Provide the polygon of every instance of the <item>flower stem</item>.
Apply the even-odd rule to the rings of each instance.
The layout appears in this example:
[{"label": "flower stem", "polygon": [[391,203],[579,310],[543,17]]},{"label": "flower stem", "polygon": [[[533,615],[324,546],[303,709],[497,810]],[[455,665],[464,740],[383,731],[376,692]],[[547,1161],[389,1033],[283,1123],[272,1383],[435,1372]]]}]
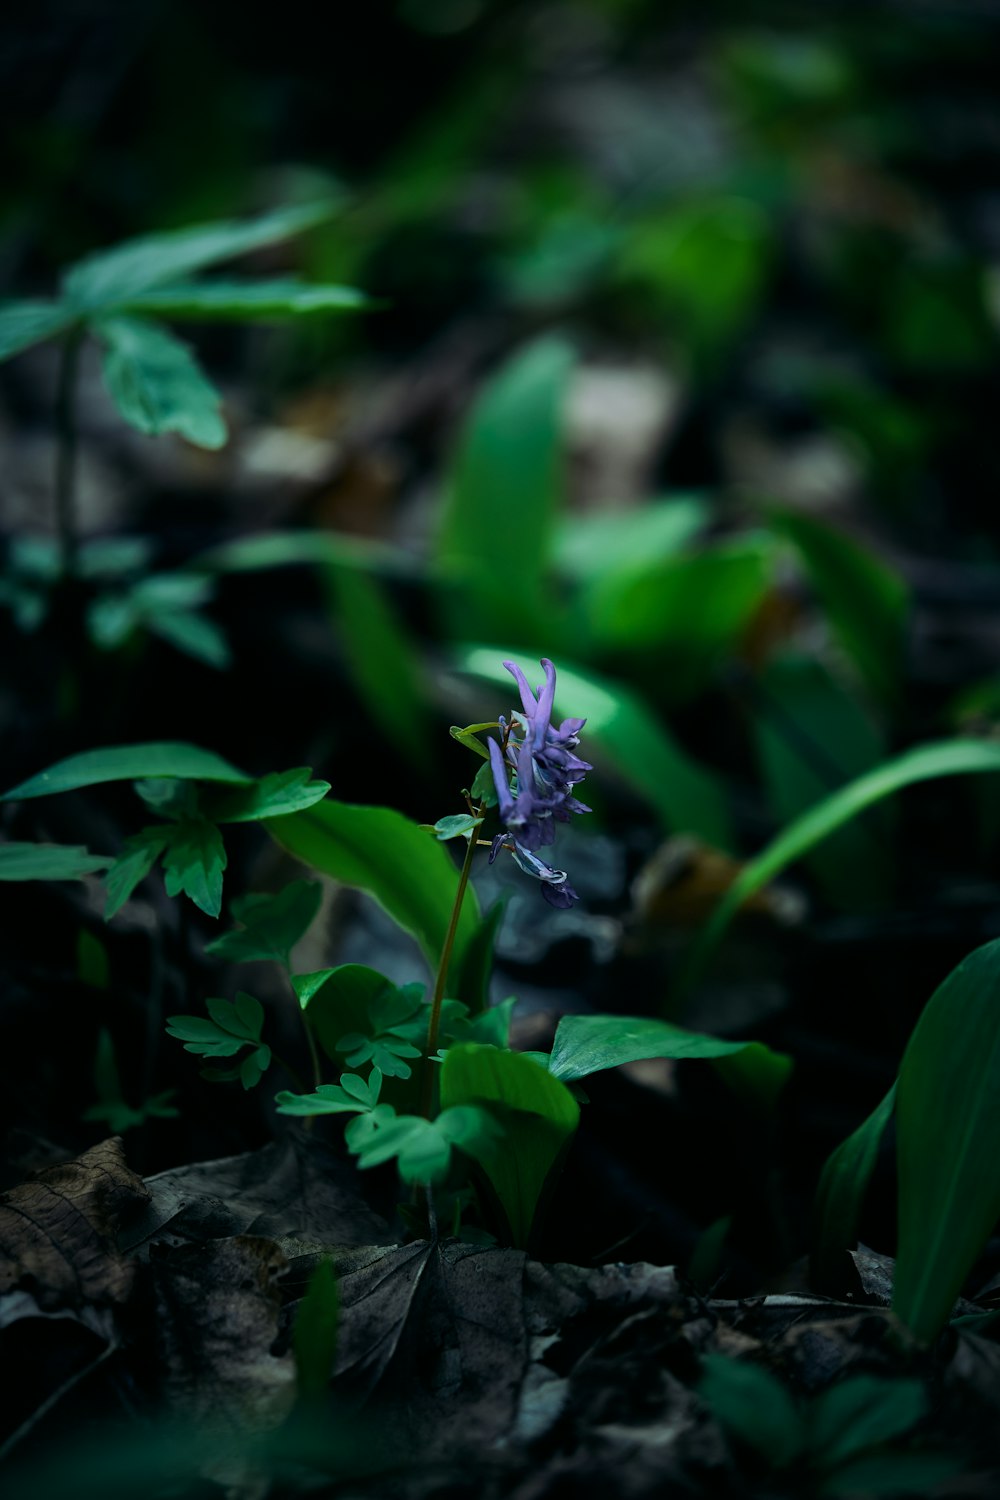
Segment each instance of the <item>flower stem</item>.
[{"label": "flower stem", "polygon": [[[449,967],[459,923],[463,901],[477,844],[476,838],[470,832],[465,856],[461,870],[450,920],[443,946],[435,980],[428,1028],[427,1053],[424,1064],[424,1079],[422,1112],[427,1118],[431,1117],[433,1106],[433,1095],[434,1065],[431,1060],[437,1050],[442,1006]],[[481,802],[475,811],[475,817],[482,818],[486,802]]]},{"label": "flower stem", "polygon": [[69,577],[76,571],[78,548],[75,500],[75,476],[77,439],[75,413],[75,403],[79,356],[83,338],[83,328],[77,327],[70,330],[62,344],[56,403],[57,440],[55,478],[55,510],[61,569],[64,577]]}]

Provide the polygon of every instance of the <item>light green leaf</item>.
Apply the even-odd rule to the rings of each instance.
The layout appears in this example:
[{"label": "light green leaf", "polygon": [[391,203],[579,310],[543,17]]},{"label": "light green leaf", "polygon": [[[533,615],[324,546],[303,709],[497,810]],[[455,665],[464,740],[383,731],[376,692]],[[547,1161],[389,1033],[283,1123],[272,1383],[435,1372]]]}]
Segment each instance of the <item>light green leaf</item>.
[{"label": "light green leaf", "polygon": [[218,917],[221,911],[223,874],[227,859],[222,839],[217,827],[204,818],[193,818],[165,825],[166,843],[163,854],[166,893],[172,897],[184,893],[209,916]]},{"label": "light green leaf", "polygon": [[406,578],[425,578],[426,567],[405,550],[372,539],[329,532],[289,531],[255,534],[218,545],[199,555],[192,564],[199,572],[236,573],[299,565],[343,565]]},{"label": "light green leaf", "polygon": [[339,1292],[333,1261],[324,1257],[311,1275],[304,1295],[297,1309],[292,1331],[292,1346],[295,1363],[297,1391],[300,1402],[319,1402],[326,1396],[333,1371],[339,1322]]},{"label": "light green leaf", "polygon": [[546,338],[517,353],[480,394],[460,440],[447,495],[438,543],[438,562],[457,586],[453,623],[465,632],[488,636],[509,634],[513,624],[523,638],[532,638],[550,622],[551,608],[545,590],[545,575],[556,515],[563,496],[562,407],[573,364],[573,352],[561,341]]},{"label": "light green leaf", "polygon": [[[366,1113],[374,1108],[378,1098],[378,1088],[373,1085],[365,1094],[345,1087],[345,1081],[349,1078],[364,1085],[364,1081],[353,1075],[342,1074],[340,1085],[323,1084],[311,1094],[301,1095],[284,1091],[275,1096],[278,1112],[286,1115],[305,1117],[316,1115],[349,1113],[353,1114]],[[378,1077],[379,1086],[382,1081],[377,1069],[372,1069],[372,1078]]]},{"label": "light green leaf", "polygon": [[696,496],[679,495],[659,501],[652,501],[631,509],[617,507],[607,511],[577,514],[563,518],[557,527],[552,565],[565,576],[579,583],[596,583],[610,572],[618,573],[630,569],[646,571],[651,562],[658,563],[674,555],[694,540],[707,524],[710,513],[706,501]]},{"label": "light green leaf", "polygon": [[207,816],[217,823],[248,822],[289,815],[313,806],[324,798],[330,790],[330,784],[321,780],[312,780],[312,768],[302,767],[279,773],[273,773],[238,789],[214,789],[202,793],[202,806]]},{"label": "light green leaf", "polygon": [[702,1374],[697,1390],[727,1431],[760,1453],[776,1468],[786,1468],[800,1456],[805,1445],[806,1435],[803,1419],[789,1391],[780,1380],[756,1365],[710,1353],[702,1358]]},{"label": "light green leaf", "polygon": [[945,1325],[964,1280],[1000,1217],[1000,1088],[1000,939],[976,949],[939,986],[923,1011],[904,1054],[897,1084],[896,1114],[899,1193],[898,1240],[892,1309],[919,1341],[931,1342]]},{"label": "light green leaf", "polygon": [[362,292],[346,286],[311,284],[289,278],[258,282],[212,281],[168,286],[138,294],[123,305],[123,310],[180,320],[207,321],[218,320],[282,322],[290,318],[364,310],[377,305]]},{"label": "light green leaf", "polygon": [[197,446],[212,449],[221,447],[227,439],[227,429],[220,410],[221,396],[202,371],[188,347],[163,328],[145,320],[124,317],[103,319],[97,329],[106,346],[103,368],[104,381],[123,418],[140,431],[152,435],[175,432]]},{"label": "light green leaf", "polygon": [[467,836],[480,826],[483,820],[466,813],[449,815],[440,819],[432,826],[438,840],[445,842],[460,836]]},{"label": "light green leaf", "polygon": [[898,696],[909,591],[903,579],[882,560],[851,537],[815,517],[794,509],[773,507],[769,512],[770,525],[796,547],[831,625],[871,690],[882,700],[892,701]]},{"label": "light green leaf", "polygon": [[148,828],[126,840],[123,850],[111,866],[106,877],[106,888],[107,894],[104,915],[105,921],[109,921],[122,907],[142,880],[148,876],[166,844],[166,833],[164,828],[158,827]]},{"label": "light green leaf", "polygon": [[232,916],[241,924],[240,929],[224,934],[207,945],[205,951],[230,962],[275,961],[287,966],[291,949],[307,930],[318,912],[322,897],[322,888],[318,882],[292,881],[276,894],[249,894],[231,903]]},{"label": "light green leaf", "polygon": [[0,843],[0,881],[51,880],[80,880],[87,874],[106,869],[112,862],[110,857],[91,855],[85,847],[23,842]]},{"label": "light green leaf", "polygon": [[63,280],[64,292],[74,308],[90,313],[126,305],[141,294],[211,266],[293,237],[329,218],[338,206],[333,201],[282,209],[248,221],[221,221],[139,238],[92,255],[70,268]]},{"label": "light green leaf", "polygon": [[250,784],[252,779],[215,754],[183,742],[155,742],[111,747],[83,752],[58,762],[2,795],[0,802],[46,796],[109,782],[161,777],[214,781],[236,784]]},{"label": "light green leaf", "polygon": [[313,971],[307,974],[291,976],[291,983],[294,991],[299,1000],[302,1009],[306,1008],[313,997],[326,981],[335,971],[334,967],[317,971]]},{"label": "light green leaf", "polygon": [[496,1198],[512,1244],[526,1247],[542,1193],[575,1133],[579,1118],[579,1104],[565,1085],[525,1056],[491,1046],[460,1044],[449,1049],[441,1066],[440,1092],[442,1110],[461,1105],[501,1106],[504,1131],[503,1141],[477,1157]]},{"label": "light green leaf", "polygon": [[890,1090],[861,1125],[834,1150],[825,1163],[817,1189],[814,1216],[813,1244],[810,1261],[810,1278],[818,1291],[835,1294],[843,1291],[844,1252],[853,1248],[857,1240],[857,1228],[864,1199],[876,1162],[880,1144],[895,1104],[896,1084]]},{"label": "light green leaf", "polygon": [[[397,923],[416,938],[432,966],[436,965],[447,932],[458,883],[458,872],[447,851],[415,824],[394,809],[353,805],[328,799],[306,811],[268,821],[265,828],[282,847],[306,864],[373,896]],[[474,891],[466,891],[456,940],[455,961],[460,964],[465,947],[476,928],[479,913]]]},{"label": "light green leaf", "polygon": [[806,1418],[810,1459],[826,1468],[832,1468],[876,1446],[890,1442],[910,1431],[927,1412],[929,1398],[922,1382],[915,1379],[889,1379],[862,1374],[841,1381],[820,1393],[812,1402]]},{"label": "light green leaf", "polygon": [[[622,684],[557,662],[556,717],[586,717],[584,752],[596,752],[651,803],[669,830],[694,832],[718,849],[729,850],[734,846],[727,792],[721,782],[686,754],[641,700]],[[516,658],[518,653],[480,646],[460,646],[455,652],[456,668],[516,692],[502,661]]]},{"label": "light green leaf", "polygon": [[222,630],[209,618],[192,610],[165,610],[146,614],[144,621],[146,628],[184,654],[218,670],[223,670],[231,665],[232,657],[228,643]]},{"label": "light green leaf", "polygon": [[64,303],[26,300],[0,305],[0,363],[29,347],[66,330],[76,321],[76,313]]},{"label": "light green leaf", "polygon": [[723,1074],[729,1084],[770,1109],[791,1072],[792,1059],[755,1042],[729,1041],[689,1031],[659,1019],[610,1015],[566,1015],[558,1023],[549,1063],[551,1074],[568,1082],[581,1079],[601,1070],[648,1058],[711,1059],[724,1062],[728,1071]]},{"label": "light green leaf", "polygon": [[830,795],[786,827],[764,850],[748,863],[723,897],[695,944],[681,986],[686,990],[698,980],[741,904],[832,833],[868,807],[911,784],[952,775],[1000,772],[1000,745],[985,740],[958,739],[919,746],[887,762]]}]

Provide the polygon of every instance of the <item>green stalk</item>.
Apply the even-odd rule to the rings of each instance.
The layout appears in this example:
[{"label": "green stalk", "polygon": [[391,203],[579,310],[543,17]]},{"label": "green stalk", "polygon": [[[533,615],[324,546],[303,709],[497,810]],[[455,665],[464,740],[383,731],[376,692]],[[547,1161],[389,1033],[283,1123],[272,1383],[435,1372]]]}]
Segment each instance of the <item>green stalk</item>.
[{"label": "green stalk", "polygon": [[[448,928],[442,949],[433,991],[428,1029],[427,1054],[424,1064],[424,1079],[422,1113],[430,1119],[433,1106],[433,1064],[431,1060],[437,1050],[442,1006],[449,967],[459,923],[464,896],[468,884],[472,862],[477,845],[476,828],[470,832]],[[474,810],[474,816],[481,820],[485,807],[485,801]]]},{"label": "green stalk", "polygon": [[77,437],[75,413],[75,404],[79,357],[84,335],[82,325],[68,331],[62,345],[56,403],[57,446],[54,490],[57,534],[62,575],[68,578],[77,570],[78,542],[75,507],[75,480]]}]

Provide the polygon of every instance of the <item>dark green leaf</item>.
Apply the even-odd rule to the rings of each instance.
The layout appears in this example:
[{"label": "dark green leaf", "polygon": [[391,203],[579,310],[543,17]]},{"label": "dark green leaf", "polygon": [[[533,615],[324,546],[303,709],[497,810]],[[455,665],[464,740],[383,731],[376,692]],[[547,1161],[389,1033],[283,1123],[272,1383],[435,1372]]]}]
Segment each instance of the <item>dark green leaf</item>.
[{"label": "dark green leaf", "polygon": [[897,1086],[896,1112],[899,1191],[898,1242],[892,1309],[920,1341],[931,1342],[945,1325],[964,1280],[1000,1217],[1000,1088],[1000,939],[976,949],[938,987],[921,1015],[902,1060]]},{"label": "dark green leaf", "polygon": [[18,301],[0,306],[0,361],[6,360],[27,348],[66,330],[76,321],[76,313],[63,303],[40,301]]},{"label": "dark green leaf", "polygon": [[376,1107],[382,1077],[377,1069],[373,1069],[368,1085],[361,1079],[353,1079],[350,1091],[343,1086],[350,1075],[341,1075],[341,1083],[337,1085],[320,1085],[313,1094],[299,1095],[285,1091],[276,1096],[277,1112],[288,1115],[305,1117],[315,1115],[368,1112]]},{"label": "dark green leaf", "polygon": [[21,842],[0,843],[0,881],[51,880],[70,880],[81,879],[87,874],[106,869],[112,862],[110,857],[91,855],[85,847]]},{"label": "dark green leaf", "polygon": [[949,775],[1000,772],[1000,746],[985,740],[958,739],[919,746],[890,760],[830,795],[791,823],[763,851],[747,863],[714,912],[699,937],[692,952],[684,982],[685,989],[696,982],[742,903],[828,836],[871,805],[909,785]]},{"label": "dark green leaf", "polygon": [[184,893],[209,916],[218,917],[221,911],[223,874],[227,860],[222,838],[217,827],[203,818],[192,818],[165,826],[167,839],[163,853],[166,893],[172,897]]},{"label": "dark green leaf", "polygon": [[448,1175],[455,1145],[478,1160],[494,1156],[500,1147],[505,1132],[489,1112],[474,1104],[445,1109],[433,1120],[411,1115],[372,1120],[373,1129],[363,1134],[354,1131],[348,1144],[359,1157],[359,1166],[363,1171],[394,1159],[404,1182],[427,1185],[442,1181]]},{"label": "dark green leaf", "polygon": [[307,283],[286,278],[259,282],[213,281],[168,286],[138,294],[123,305],[123,310],[181,320],[284,321],[289,318],[358,311],[377,305],[362,292],[346,286]]},{"label": "dark green leaf", "polygon": [[[474,1016],[487,1011],[489,999],[489,984],[492,976],[495,942],[506,911],[507,899],[506,894],[496,900],[482,919],[468,941],[462,960],[456,971],[454,983],[455,992]],[[498,1044],[506,1045],[508,1040],[504,1037]]]},{"label": "dark green leaf", "polygon": [[146,628],[184,654],[218,670],[223,670],[231,664],[232,657],[226,638],[221,629],[209,618],[192,610],[170,610],[148,614],[144,621]]},{"label": "dark green leaf", "polygon": [[305,976],[296,976],[292,981],[319,1044],[328,1058],[335,1062],[339,1061],[338,1044],[345,1034],[355,1032],[362,1036],[368,1035],[371,1006],[376,998],[388,988],[392,988],[391,983],[385,976],[363,965],[349,964]]},{"label": "dark green leaf", "polygon": [[817,1190],[814,1217],[813,1243],[810,1264],[811,1279],[818,1291],[835,1293],[843,1291],[844,1253],[854,1248],[862,1205],[876,1162],[880,1144],[895,1104],[896,1084],[863,1123],[831,1153],[823,1169]]},{"label": "dark green leaf", "polygon": [[97,749],[72,756],[59,762],[0,796],[0,802],[50,795],[108,782],[161,777],[218,781],[236,784],[250,784],[252,779],[215,754],[183,742],[157,742]]},{"label": "dark green leaf", "polygon": [[480,395],[461,437],[446,502],[438,546],[439,562],[458,587],[459,601],[455,621],[467,635],[489,637],[507,634],[514,625],[529,636],[550,622],[544,575],[563,487],[562,407],[573,364],[572,351],[560,341],[546,338],[514,356]]},{"label": "dark green leaf", "polygon": [[270,1047],[262,1045],[242,1060],[239,1069],[239,1076],[244,1090],[248,1091],[257,1085],[270,1065],[272,1056]]},{"label": "dark green leaf", "polygon": [[213,790],[204,794],[202,800],[206,815],[219,823],[259,821],[267,818],[285,816],[313,806],[324,798],[330,790],[330,784],[321,780],[312,780],[312,768],[305,767],[268,775],[253,783],[237,790]]},{"label": "dark green leaf", "polygon": [[150,872],[166,845],[166,832],[161,826],[146,829],[126,840],[123,851],[110,867],[106,877],[107,896],[104,917],[107,922],[116,914],[130,897],[137,886]]},{"label": "dark green leaf", "polygon": [[188,347],[165,329],[139,318],[105,318],[98,327],[106,348],[103,371],[106,387],[124,419],[143,433],[155,435],[173,431],[197,446],[213,449],[223,446],[227,438],[227,429],[220,410],[221,396],[204,374]]},{"label": "dark green leaf", "polygon": [[[733,838],[727,792],[721,782],[687,755],[641,700],[622,684],[558,663],[556,716],[587,717],[585,748],[589,756],[591,749],[646,798],[670,830],[694,832],[718,849],[732,849]],[[512,683],[501,662],[517,655],[491,648],[464,646],[456,649],[457,669],[512,689]]]},{"label": "dark green leaf", "polygon": [[858,1375],[839,1382],[821,1393],[811,1403],[807,1418],[808,1444],[811,1458],[826,1468],[832,1468],[878,1445],[890,1442],[911,1430],[927,1412],[928,1398],[923,1384],[915,1379],[889,1379],[868,1375]]},{"label": "dark green leaf", "polygon": [[281,209],[249,221],[221,221],[139,238],[91,255],[68,270],[62,282],[67,297],[76,309],[88,312],[126,305],[147,291],[222,262],[290,238],[328,219],[337,207],[334,201]]},{"label": "dark green leaf", "polygon": [[801,1455],[807,1437],[803,1419],[788,1389],[775,1377],[757,1366],[720,1355],[710,1354],[702,1358],[702,1375],[698,1387],[699,1393],[728,1432],[761,1454],[776,1468],[785,1468]]},{"label": "dark green leaf", "polygon": [[543,1190],[574,1135],[579,1119],[579,1105],[565,1085],[525,1056],[490,1046],[463,1043],[448,1050],[441,1067],[441,1109],[462,1105],[502,1106],[503,1142],[477,1156],[505,1218],[511,1240],[518,1248],[526,1246]]},{"label": "dark green leaf", "polygon": [[326,1395],[333,1372],[339,1320],[339,1291],[333,1261],[323,1258],[310,1277],[305,1294],[298,1306],[292,1331],[292,1347],[295,1361],[297,1388],[300,1401],[317,1402]]},{"label": "dark green leaf", "polygon": [[288,965],[291,948],[299,941],[317,914],[322,898],[322,888],[318,882],[293,881],[276,894],[250,894],[232,902],[231,913],[241,927],[214,940],[206,946],[206,951],[231,962],[269,960]]},{"label": "dark green leaf", "polygon": [[471,785],[470,794],[473,800],[478,804],[482,804],[486,807],[494,807],[498,805],[498,797],[491,765],[485,761],[478,769]]},{"label": "dark green leaf", "polygon": [[873,1453],[851,1461],[822,1478],[816,1486],[816,1493],[822,1497],[893,1496],[897,1495],[909,1497],[923,1494],[946,1493],[938,1487],[961,1473],[965,1465],[959,1453],[943,1453],[922,1448],[917,1451]]},{"label": "dark green leaf", "polygon": [[880,698],[892,702],[898,693],[909,592],[902,578],[874,554],[848,535],[799,510],[775,508],[768,513],[772,526],[796,547],[833,629],[872,691]]},{"label": "dark green leaf", "polygon": [[433,829],[439,841],[447,841],[460,836],[468,835],[481,825],[482,819],[467,813],[448,815],[440,819],[433,825]]},{"label": "dark green leaf", "polygon": [[[447,932],[458,884],[458,872],[447,851],[407,818],[393,809],[352,805],[328,799],[306,811],[268,821],[265,828],[280,845],[308,865],[373,896],[397,923],[416,938],[431,964],[436,965]],[[473,891],[466,892],[456,940],[455,961],[459,964],[466,945],[476,928],[480,911]]]}]

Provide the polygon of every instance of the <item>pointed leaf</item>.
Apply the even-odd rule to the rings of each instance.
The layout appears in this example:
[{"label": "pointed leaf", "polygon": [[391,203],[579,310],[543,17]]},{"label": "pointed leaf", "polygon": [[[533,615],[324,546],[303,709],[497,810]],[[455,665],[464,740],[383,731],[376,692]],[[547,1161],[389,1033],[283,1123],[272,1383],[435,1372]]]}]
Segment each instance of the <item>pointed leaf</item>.
[{"label": "pointed leaf", "polygon": [[[363,1041],[368,1037],[370,1008],[373,1002],[391,983],[385,976],[363,965],[349,964],[293,980],[310,1024],[323,1051],[333,1062],[339,1062],[339,1045],[348,1033],[355,1032]],[[320,983],[302,984],[303,979]]]},{"label": "pointed leaf", "polygon": [[[424,833],[419,826],[391,808],[355,806],[328,798],[306,811],[268,821],[265,828],[282,847],[305,863],[373,896],[403,929],[414,935],[432,965],[437,963],[449,924],[458,884],[458,871],[447,851]],[[465,896],[456,939],[455,961],[460,964],[465,947],[476,928],[479,915],[475,894],[470,889]]]},{"label": "pointed leaf", "polygon": [[321,780],[312,780],[311,768],[303,767],[269,775],[238,789],[214,789],[203,798],[205,814],[218,823],[258,821],[267,818],[288,815],[311,807],[324,798],[330,790],[330,784]]},{"label": "pointed leaf", "polygon": [[757,1366],[720,1355],[703,1356],[699,1393],[728,1432],[759,1452],[777,1468],[787,1467],[802,1453],[806,1436],[803,1420],[789,1391],[777,1378]]},{"label": "pointed leaf", "polygon": [[107,895],[104,914],[105,921],[109,921],[122,907],[142,880],[149,874],[166,845],[166,837],[163,828],[158,827],[146,829],[126,840],[123,851],[110,867],[106,877],[106,887]]},{"label": "pointed leaf", "polygon": [[[492,976],[495,944],[505,914],[508,897],[506,893],[496,900],[479,923],[468,941],[454,980],[454,989],[459,999],[465,1003],[471,1015],[475,1016],[487,1011],[489,1003],[489,984]],[[507,1046],[507,1036],[488,1039],[498,1041],[499,1045]],[[486,1037],[476,1038],[485,1041]]]},{"label": "pointed leaf", "polygon": [[890,1442],[910,1431],[927,1413],[928,1397],[922,1381],[914,1379],[889,1379],[862,1374],[841,1381],[820,1393],[812,1402],[807,1419],[810,1458],[825,1468],[832,1468],[876,1446]]},{"label": "pointed leaf", "polygon": [[305,1293],[297,1309],[292,1331],[292,1343],[296,1372],[297,1390],[300,1401],[315,1402],[325,1398],[333,1372],[339,1321],[339,1293],[336,1275],[332,1259],[322,1259],[311,1276]]},{"label": "pointed leaf", "polygon": [[167,841],[163,854],[166,893],[171,897],[184,893],[209,916],[218,917],[221,911],[223,874],[227,859],[221,835],[215,825],[201,817],[167,825]]},{"label": "pointed leaf", "polygon": [[78,319],[73,309],[61,302],[32,301],[25,300],[0,305],[0,363],[31,346],[66,330]]},{"label": "pointed leaf", "polygon": [[206,945],[206,951],[231,962],[274,961],[287,965],[291,948],[299,941],[317,914],[322,898],[322,888],[318,882],[292,881],[275,895],[251,894],[232,903],[232,914],[242,925],[240,929],[225,934]]},{"label": "pointed leaf", "polygon": [[378,305],[360,291],[346,286],[308,283],[289,278],[264,281],[216,281],[171,285],[137,294],[122,305],[130,313],[153,314],[176,320],[210,321],[215,320],[283,322],[289,318],[359,311]]},{"label": "pointed leaf", "polygon": [[183,742],[156,742],[135,745],[117,746],[83,752],[58,762],[2,795],[0,802],[44,796],[108,782],[163,777],[226,782],[236,784],[250,784],[252,779],[215,754]]},{"label": "pointed leaf", "polygon": [[98,331],[106,346],[103,370],[105,383],[123,418],[141,432],[154,435],[173,431],[198,446],[210,449],[221,447],[227,439],[227,429],[220,411],[221,396],[202,371],[190,349],[165,329],[139,318],[102,319]]},{"label": "pointed leaf", "polygon": [[896,1083],[862,1124],[831,1153],[822,1171],[816,1194],[810,1273],[813,1284],[821,1292],[837,1293],[843,1291],[844,1252],[853,1249],[857,1241],[857,1229],[865,1196],[877,1159],[879,1147],[895,1105]]},{"label": "pointed leaf", "polygon": [[892,1309],[918,1339],[929,1343],[945,1325],[961,1286],[1000,1217],[1000,1088],[1000,938],[975,950],[939,986],[923,1011],[904,1054],[898,1078],[896,1108],[899,1193],[898,1243]]},{"label": "pointed leaf", "polygon": [[0,843],[0,881],[49,880],[81,880],[86,874],[105,869],[113,863],[110,857],[91,855],[85,847],[23,842]]}]

